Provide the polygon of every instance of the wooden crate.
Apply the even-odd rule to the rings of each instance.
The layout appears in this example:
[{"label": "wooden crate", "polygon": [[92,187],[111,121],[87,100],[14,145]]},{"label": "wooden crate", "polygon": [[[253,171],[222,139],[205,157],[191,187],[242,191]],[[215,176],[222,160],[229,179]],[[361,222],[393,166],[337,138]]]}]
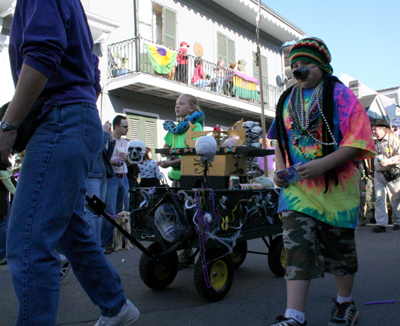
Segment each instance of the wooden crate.
[{"label": "wooden crate", "polygon": [[[215,155],[215,161],[211,163],[207,175],[212,176],[228,176],[232,175],[243,176],[247,176],[247,155],[243,154],[239,156],[234,154],[228,154],[224,155]],[[186,155],[182,156],[181,167],[181,176],[198,176],[203,174],[203,166],[198,163],[200,163],[198,155]]]}]

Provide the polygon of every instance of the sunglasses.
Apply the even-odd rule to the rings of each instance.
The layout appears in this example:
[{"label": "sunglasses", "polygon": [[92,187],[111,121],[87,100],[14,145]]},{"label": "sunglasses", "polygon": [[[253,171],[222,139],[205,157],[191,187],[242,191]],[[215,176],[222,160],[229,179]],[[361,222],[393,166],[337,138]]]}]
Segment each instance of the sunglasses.
[{"label": "sunglasses", "polygon": [[119,127],[128,128],[128,125],[119,125]]}]

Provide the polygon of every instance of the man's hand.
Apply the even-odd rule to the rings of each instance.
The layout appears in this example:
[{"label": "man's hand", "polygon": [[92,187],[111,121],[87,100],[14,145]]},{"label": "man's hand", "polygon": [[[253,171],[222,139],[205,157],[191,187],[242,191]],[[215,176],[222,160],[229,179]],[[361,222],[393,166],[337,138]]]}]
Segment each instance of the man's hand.
[{"label": "man's hand", "polygon": [[127,157],[126,153],[120,152],[119,155],[119,159],[123,161],[128,162],[128,155]]},{"label": "man's hand", "polygon": [[111,137],[112,137],[111,124],[109,121],[106,121],[103,126],[103,131],[108,133],[110,136]]},{"label": "man's hand", "polygon": [[12,147],[14,144],[17,136],[17,132],[16,130],[8,131],[5,132],[1,130],[0,133],[0,167],[1,171],[7,169],[5,168],[11,166],[11,163],[9,159],[11,152]]},{"label": "man's hand", "polygon": [[276,173],[273,178],[275,180],[273,180],[276,185],[281,188],[285,187],[289,184],[285,181],[285,179],[280,178],[278,174]]},{"label": "man's hand", "polygon": [[391,165],[393,164],[391,164],[389,159],[386,158],[384,159],[380,162],[380,164],[383,168],[384,167]]}]

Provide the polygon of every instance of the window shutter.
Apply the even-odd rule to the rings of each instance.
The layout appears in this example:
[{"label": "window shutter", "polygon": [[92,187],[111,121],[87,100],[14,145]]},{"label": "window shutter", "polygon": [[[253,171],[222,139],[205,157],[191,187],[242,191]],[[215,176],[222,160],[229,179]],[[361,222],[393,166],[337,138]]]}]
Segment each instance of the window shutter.
[{"label": "window shutter", "polygon": [[176,49],[176,12],[166,8],[164,8],[163,11],[163,45],[164,45],[173,49]]},{"label": "window shutter", "polygon": [[269,97],[268,76],[268,66],[267,57],[262,55],[261,54],[262,76],[262,82],[260,79],[259,72],[259,68],[256,64],[256,52],[253,52],[253,77],[259,79],[260,86],[260,88],[262,84],[263,89],[263,93],[264,103],[269,103]]},{"label": "window shutter", "polygon": [[129,124],[128,138],[129,140],[140,139],[140,119],[136,118],[132,116],[128,115],[128,126]]},{"label": "window shutter", "polygon": [[157,119],[141,116],[139,116],[127,113],[127,116],[129,128],[127,139],[132,140],[137,139],[135,140],[140,140],[144,142],[146,147],[151,148],[154,158],[155,153],[155,149],[158,148],[157,141]]},{"label": "window shutter", "polygon": [[151,148],[153,151],[154,154],[154,150],[156,147],[156,139],[157,134],[156,125],[156,120],[153,119],[149,120],[150,119],[145,119],[144,124],[144,137],[146,146]]},{"label": "window shutter", "polygon": [[236,61],[235,56],[235,41],[230,39],[228,39],[227,57],[228,59],[227,64],[225,66],[229,67],[231,63]]},{"label": "window shutter", "polygon": [[263,81],[264,83],[268,83],[268,65],[267,58],[265,56],[261,56],[262,69]]},{"label": "window shutter", "polygon": [[268,76],[268,66],[267,57],[263,56],[261,56],[262,70],[263,87],[263,91],[264,103],[270,104],[269,103],[269,95]]},{"label": "window shutter", "polygon": [[217,33],[217,54],[218,60],[223,59],[226,61],[224,62],[228,62],[228,57],[227,40],[227,36],[224,35],[220,33]]},{"label": "window shutter", "polygon": [[259,68],[256,64],[256,60],[257,56],[256,57],[256,52],[253,52],[253,77],[254,77],[258,79],[259,79]]}]

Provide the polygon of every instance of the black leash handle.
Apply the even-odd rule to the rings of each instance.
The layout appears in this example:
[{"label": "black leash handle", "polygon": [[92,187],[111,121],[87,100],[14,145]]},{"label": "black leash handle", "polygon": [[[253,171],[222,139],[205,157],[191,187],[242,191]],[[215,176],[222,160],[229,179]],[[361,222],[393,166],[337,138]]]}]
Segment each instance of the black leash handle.
[{"label": "black leash handle", "polygon": [[136,239],[129,233],[124,229],[109,215],[105,212],[106,204],[101,201],[96,195],[91,196],[93,197],[86,196],[87,204],[87,206],[91,209],[97,214],[104,217],[114,226],[127,238],[133,243],[145,254],[149,257],[151,258],[155,258],[155,255],[154,255]]}]

